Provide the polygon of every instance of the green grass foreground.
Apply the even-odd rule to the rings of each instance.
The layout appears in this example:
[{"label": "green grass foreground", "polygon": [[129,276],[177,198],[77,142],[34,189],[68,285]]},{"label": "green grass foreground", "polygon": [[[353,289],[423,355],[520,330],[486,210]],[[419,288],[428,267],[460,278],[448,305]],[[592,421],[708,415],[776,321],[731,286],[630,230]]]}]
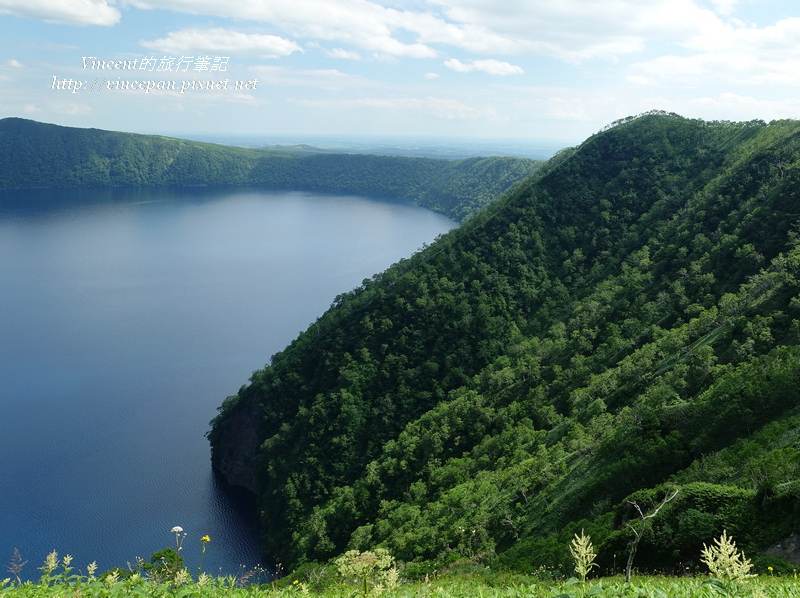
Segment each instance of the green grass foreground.
[{"label": "green grass foreground", "polygon": [[0,597],[138,597],[161,596],[192,597],[242,596],[281,598],[316,596],[331,598],[513,598],[654,597],[800,597],[800,584],[796,569],[780,575],[771,565],[761,576],[731,538],[725,534],[704,548],[700,559],[709,572],[678,577],[661,575],[634,575],[629,561],[626,576],[592,577],[596,554],[589,535],[576,534],[570,546],[575,576],[566,580],[561,570],[544,567],[531,574],[496,569],[473,559],[459,559],[420,579],[413,579],[413,569],[395,560],[385,548],[378,547],[371,551],[349,550],[326,564],[309,563],[285,576],[276,578],[260,567],[234,575],[215,577],[203,572],[202,561],[210,536],[202,536],[202,557],[196,569],[189,568],[182,556],[183,542],[187,535],[180,526],[172,528],[176,549],[166,548],[155,553],[149,562],[137,557],[137,568],[118,568],[100,573],[94,561],[82,569],[73,568],[73,557],[50,552],[41,568],[38,581],[24,581],[20,576],[27,563],[16,549],[6,569],[10,576],[0,581]]},{"label": "green grass foreground", "polygon": [[732,584],[701,576],[672,577],[662,576],[637,576],[628,584],[622,576],[590,579],[583,583],[577,579],[546,581],[530,575],[496,573],[489,570],[453,573],[418,581],[399,581],[391,587],[369,584],[365,587],[359,583],[305,578],[301,581],[290,576],[271,583],[252,583],[246,574],[242,576],[213,577],[203,574],[192,577],[186,569],[179,572],[177,580],[156,580],[136,574],[126,579],[88,574],[73,574],[65,568],[66,574],[45,574],[39,582],[17,582],[12,579],[1,580],[0,597],[100,597],[104,598],[166,596],[207,598],[226,597],[257,597],[284,598],[310,596],[337,598],[578,598],[586,596],[667,598],[733,596],[762,597],[800,597],[800,581],[794,576],[759,576]]}]

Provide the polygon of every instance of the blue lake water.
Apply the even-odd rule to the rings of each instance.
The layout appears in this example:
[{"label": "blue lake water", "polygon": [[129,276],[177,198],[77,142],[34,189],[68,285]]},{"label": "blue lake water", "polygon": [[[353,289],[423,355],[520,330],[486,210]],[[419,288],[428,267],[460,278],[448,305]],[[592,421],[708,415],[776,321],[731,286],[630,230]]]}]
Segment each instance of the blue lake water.
[{"label": "blue lake water", "polygon": [[219,404],[329,307],[333,299],[455,226],[451,220],[406,202],[352,196],[254,190],[74,190],[2,192],[0,198],[0,565],[8,564],[16,547],[27,561],[23,576],[34,579],[48,551],[71,555],[78,570],[95,560],[101,570],[132,563],[176,542],[170,528],[179,525],[187,532],[183,552],[191,569],[200,565],[200,537],[211,536],[202,565],[208,573],[234,574],[268,562],[259,549],[258,532],[250,498],[231,491],[212,475],[206,432]]}]

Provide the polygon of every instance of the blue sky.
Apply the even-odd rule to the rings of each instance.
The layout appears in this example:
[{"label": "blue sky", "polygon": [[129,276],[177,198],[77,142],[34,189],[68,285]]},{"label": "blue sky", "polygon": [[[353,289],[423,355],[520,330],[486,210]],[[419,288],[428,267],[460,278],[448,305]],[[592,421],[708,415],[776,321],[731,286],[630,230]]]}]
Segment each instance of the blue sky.
[{"label": "blue sky", "polygon": [[[733,120],[796,118],[800,112],[800,9],[796,2],[756,0],[351,0],[0,0],[0,115],[22,117],[65,125],[163,134],[439,136],[473,138],[558,139],[577,143],[617,119],[656,108],[692,117]],[[91,57],[104,61],[137,61],[132,69],[93,69],[82,66]]]}]

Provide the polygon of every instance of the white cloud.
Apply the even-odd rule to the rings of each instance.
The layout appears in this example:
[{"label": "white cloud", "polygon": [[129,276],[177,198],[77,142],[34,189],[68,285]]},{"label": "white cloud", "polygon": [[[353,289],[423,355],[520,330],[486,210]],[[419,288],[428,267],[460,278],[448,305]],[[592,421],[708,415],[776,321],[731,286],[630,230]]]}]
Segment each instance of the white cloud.
[{"label": "white cloud", "polygon": [[102,25],[106,26],[116,24],[120,19],[120,12],[106,0],[0,0],[0,14],[8,14],[41,20],[46,22],[73,25]]},{"label": "white cloud", "polygon": [[357,52],[340,48],[336,48],[326,51],[326,53],[329,57],[338,59],[359,60],[361,59],[361,55]]},{"label": "white cloud", "polygon": [[161,9],[170,9],[193,14],[215,15],[220,17],[269,23],[295,36],[342,43],[380,54],[417,58],[434,57],[437,51],[416,41],[409,43],[400,41],[393,33],[399,29],[409,30],[406,20],[414,14],[382,6],[378,3],[367,0],[273,0],[266,2],[259,0],[241,0],[237,2],[221,2],[217,0],[131,0],[132,5],[140,8]]},{"label": "white cloud", "polygon": [[479,54],[510,55],[536,54],[575,63],[598,58],[607,59],[641,50],[649,38],[666,38],[677,32],[685,36],[697,29],[691,24],[701,17],[708,22],[718,18],[711,10],[699,8],[692,0],[660,0],[644,3],[634,0],[612,0],[601,3],[591,0],[560,0],[556,2],[531,2],[527,0],[508,0],[499,11],[496,0],[430,0],[418,10],[387,7],[375,0],[242,0],[225,4],[216,0],[129,0],[136,7],[170,9],[195,14],[213,15],[226,18],[264,22],[288,32],[293,36],[342,43],[378,54],[398,57],[431,58],[439,54],[434,45],[446,45]]},{"label": "white cloud", "polygon": [[[720,62],[715,57],[708,55],[700,56],[664,56],[645,62],[634,64],[631,68],[627,78],[629,82],[641,85],[651,85],[676,88],[693,88],[700,84],[715,62]],[[723,65],[727,71],[728,65]]]},{"label": "white cloud", "polygon": [[[507,0],[501,5],[495,0],[157,0],[17,0],[0,0],[0,13],[23,14],[57,22],[88,23],[120,20],[120,47],[106,53],[130,52],[129,36],[155,54],[186,55],[202,53],[235,57],[293,57],[282,66],[244,64],[248,78],[258,78],[262,101],[295,109],[280,114],[281,126],[342,128],[437,129],[487,135],[504,116],[518,124],[503,133],[512,135],[543,135],[542,122],[577,137],[576,131],[593,132],[615,119],[656,107],[702,118],[724,118],[726,113],[745,119],[770,115],[789,116],[799,114],[800,58],[800,18],[778,18],[775,14],[800,14],[788,1],[760,3],[737,0],[562,0]],[[3,76],[23,79],[20,68],[33,69],[42,60],[12,47],[0,67]],[[183,24],[136,34],[144,15],[134,12],[153,8],[153,24],[176,21]],[[242,119],[249,128],[277,115],[229,110],[231,121]],[[18,100],[49,107],[55,94],[49,92],[44,103],[32,92]],[[298,106],[325,108],[338,113],[303,111]],[[205,105],[223,101],[208,94]],[[458,120],[472,120],[472,125],[461,127]]]},{"label": "white cloud", "polygon": [[735,12],[735,6],[738,0],[711,0],[716,12],[727,17]]},{"label": "white cloud", "polygon": [[492,59],[478,60],[472,60],[467,62],[463,62],[457,59],[448,59],[442,64],[453,71],[465,73],[467,72],[478,71],[493,75],[514,75],[523,74],[524,70],[520,67],[509,63]]},{"label": "white cloud", "polygon": [[61,114],[74,115],[81,115],[91,113],[93,109],[90,105],[71,102],[67,102],[65,103],[56,103],[52,105],[53,112]]},{"label": "white cloud", "polygon": [[38,105],[34,103],[28,103],[24,104],[0,104],[0,111],[8,115],[21,113],[28,114],[34,114],[41,111]]},{"label": "white cloud", "polygon": [[713,82],[747,86],[780,84],[796,86],[800,85],[800,46],[796,43],[800,35],[800,18],[790,17],[770,26],[759,28],[739,24],[718,30],[716,39],[710,40],[693,39],[688,41],[686,47],[697,52],[689,55],[667,55],[632,65],[628,77],[629,82],[647,85],[692,87]]},{"label": "white cloud", "polygon": [[302,48],[290,40],[273,35],[249,34],[221,28],[210,29],[186,29],[170,32],[166,38],[151,40],[141,40],[141,45],[151,50],[171,54],[182,55],[191,54],[196,51],[240,57],[245,56],[255,56],[263,58],[278,58],[298,51],[302,52]]},{"label": "white cloud", "polygon": [[794,98],[775,100],[771,99],[765,100],[733,93],[722,93],[714,96],[695,98],[685,105],[684,113],[692,117],[694,113],[703,118],[714,118],[728,120],[750,120],[756,118],[760,118],[767,121],[777,119],[796,119],[800,111],[800,98]]},{"label": "white cloud", "polygon": [[316,69],[298,70],[276,66],[259,66],[249,69],[253,74],[257,76],[264,86],[285,88],[286,87],[310,87],[330,91],[337,91],[345,89],[362,89],[375,86],[376,84],[365,78],[340,71],[336,69]]},{"label": "white cloud", "polygon": [[546,111],[547,115],[555,120],[564,121],[587,121],[591,120],[587,107],[584,101],[579,98],[549,97],[546,102]]},{"label": "white cloud", "polygon": [[404,8],[386,6],[384,0],[239,0],[234,3],[217,0],[128,0],[132,6],[156,9],[170,9],[187,13],[266,23],[295,38],[337,43],[342,51],[363,50],[379,57],[434,58],[442,52],[441,46],[465,50],[477,55],[544,56],[575,64],[593,60],[618,60],[620,56],[641,52],[655,41],[686,45],[716,44],[728,37],[732,26],[722,17],[732,10],[735,0],[713,0],[716,11],[701,6],[698,0],[605,0],[560,0],[556,2],[533,2],[529,0],[507,0],[499,10],[496,0],[422,0],[411,3],[393,3]]},{"label": "white cloud", "polygon": [[[430,0],[440,6],[452,26],[439,29],[437,41],[481,53],[508,54],[530,54],[548,56],[570,63],[578,63],[596,59],[615,60],[621,55],[642,51],[652,41],[679,41],[701,37],[723,24],[712,10],[702,8],[694,0],[610,0],[602,3],[591,0],[560,0],[556,2],[532,2],[525,0],[509,0],[499,11],[495,0]],[[428,37],[422,36],[422,41],[428,41]]]}]

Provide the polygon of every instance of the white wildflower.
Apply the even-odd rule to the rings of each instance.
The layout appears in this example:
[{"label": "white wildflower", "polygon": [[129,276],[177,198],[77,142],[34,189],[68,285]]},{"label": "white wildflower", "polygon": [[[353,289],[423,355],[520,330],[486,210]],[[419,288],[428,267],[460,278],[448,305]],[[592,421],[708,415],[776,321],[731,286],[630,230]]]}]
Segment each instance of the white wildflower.
[{"label": "white wildflower", "polygon": [[701,552],[701,559],[709,568],[714,577],[725,580],[739,581],[756,576],[749,571],[753,568],[750,560],[746,558],[743,552],[737,549],[733,540],[724,529],[722,536],[714,540],[714,545],[709,547],[704,544],[704,548]]}]

